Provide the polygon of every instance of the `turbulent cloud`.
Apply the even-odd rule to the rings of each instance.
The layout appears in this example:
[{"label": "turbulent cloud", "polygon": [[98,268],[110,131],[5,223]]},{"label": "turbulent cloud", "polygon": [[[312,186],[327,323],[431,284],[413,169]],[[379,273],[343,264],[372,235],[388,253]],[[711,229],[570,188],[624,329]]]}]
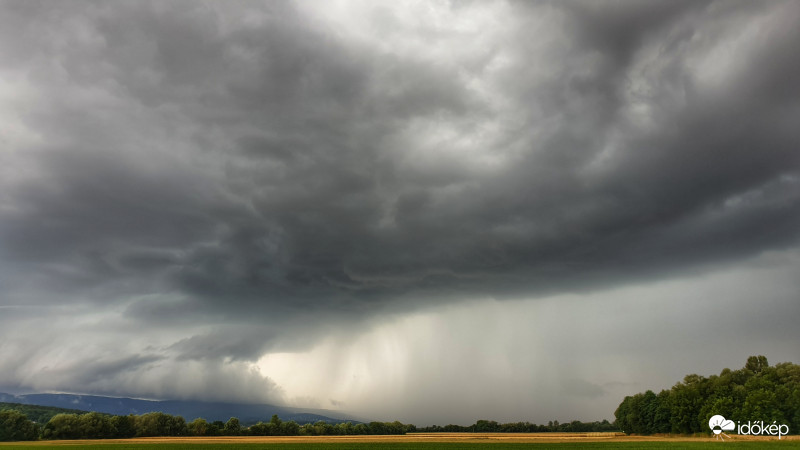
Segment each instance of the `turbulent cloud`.
[{"label": "turbulent cloud", "polygon": [[[107,392],[115,381],[134,394],[207,398],[204,386],[236,373],[245,389],[229,391],[235,399],[282,399],[281,388],[255,371],[254,363],[267,353],[305,351],[328,336],[360,334],[384,319],[467,300],[549,297],[720,271],[768,252],[795,248],[800,230],[798,64],[795,56],[800,10],[795,2],[430,2],[425,4],[350,2],[37,2],[4,0],[0,28],[0,258],[0,322],[5,330],[37,327],[63,313],[80,321],[56,320],[48,346],[4,334],[0,352],[30,372],[4,364],[0,385]],[[161,373],[203,366],[209,378],[182,385],[160,384]],[[585,397],[604,393],[597,380],[576,377],[565,388]],[[87,365],[68,355],[70,345],[88,349],[76,355],[106,355]]]}]

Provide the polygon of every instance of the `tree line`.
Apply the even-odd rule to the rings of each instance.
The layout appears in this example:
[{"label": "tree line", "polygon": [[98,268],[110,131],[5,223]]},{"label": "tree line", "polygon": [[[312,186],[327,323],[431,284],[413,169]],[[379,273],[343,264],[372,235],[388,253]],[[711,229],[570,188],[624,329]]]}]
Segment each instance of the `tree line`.
[{"label": "tree line", "polygon": [[789,425],[790,430],[800,430],[800,365],[789,363],[780,363],[770,367],[765,356],[750,356],[743,369],[735,370],[725,369],[718,375],[707,377],[691,374],[668,390],[663,390],[657,394],[650,390],[625,398],[615,412],[616,422],[620,429],[629,434],[675,433],[679,434],[710,433],[708,422],[711,417],[718,414],[736,422],[759,421]]},{"label": "tree line", "polygon": [[42,439],[49,440],[72,439],[99,439],[145,437],[182,436],[297,436],[324,435],[374,435],[403,434],[415,430],[415,426],[398,422],[342,423],[332,424],[321,421],[311,424],[301,425],[293,421],[283,421],[274,414],[269,422],[259,422],[250,426],[242,426],[238,418],[232,417],[226,422],[219,421],[209,422],[201,417],[187,423],[183,417],[159,412],[153,412],[140,415],[119,416],[92,412],[82,414],[60,413],[53,416],[43,426],[27,418],[25,414],[13,409],[0,411],[0,441],[24,441]]},{"label": "tree line", "polygon": [[420,432],[475,432],[526,433],[551,432],[606,432],[619,431],[619,428],[607,420],[591,422],[581,422],[576,420],[569,422],[560,423],[557,420],[551,421],[546,425],[539,425],[528,422],[500,423],[491,420],[479,420],[474,424],[466,426],[452,424],[444,426],[434,425],[416,429]]},{"label": "tree line", "polygon": [[[453,425],[440,426],[436,425],[420,428],[399,422],[341,423],[333,424],[322,421],[301,425],[293,421],[284,421],[274,414],[269,422],[260,422],[244,427],[235,416],[226,422],[218,421],[209,422],[201,417],[187,423],[182,417],[159,412],[136,415],[119,416],[95,412],[81,413],[52,413],[48,416],[46,407],[36,407],[40,417],[51,417],[43,425],[28,418],[24,413],[14,409],[0,410],[0,441],[96,439],[173,436],[305,436],[328,435],[401,435],[410,432],[501,432],[509,433],[556,432],[596,432],[619,431],[618,427],[606,420],[591,422],[574,421],[562,423],[551,421],[546,425],[539,425],[528,422],[501,423],[491,420],[480,420],[469,426]],[[24,410],[31,405],[12,405]]]}]

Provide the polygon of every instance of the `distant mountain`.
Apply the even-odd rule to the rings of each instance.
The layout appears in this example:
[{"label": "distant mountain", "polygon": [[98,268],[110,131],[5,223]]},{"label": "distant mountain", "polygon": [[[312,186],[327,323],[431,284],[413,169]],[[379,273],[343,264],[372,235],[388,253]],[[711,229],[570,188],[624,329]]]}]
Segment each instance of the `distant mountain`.
[{"label": "distant mountain", "polygon": [[149,412],[160,412],[181,416],[188,421],[201,417],[209,421],[226,421],[232,417],[237,417],[244,424],[251,424],[261,421],[267,422],[275,413],[284,421],[292,420],[300,424],[322,421],[333,423],[348,422],[359,423],[359,421],[335,411],[294,408],[264,404],[248,404],[217,402],[183,401],[172,400],[160,401],[87,395],[65,394],[35,394],[15,395],[0,393],[0,402],[47,406],[105,413],[116,415],[141,414]]}]

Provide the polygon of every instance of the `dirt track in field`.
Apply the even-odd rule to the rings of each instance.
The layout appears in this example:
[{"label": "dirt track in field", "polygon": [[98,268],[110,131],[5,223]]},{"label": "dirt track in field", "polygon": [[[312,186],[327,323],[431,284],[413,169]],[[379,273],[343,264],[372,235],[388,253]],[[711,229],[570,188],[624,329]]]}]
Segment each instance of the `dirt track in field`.
[{"label": "dirt track in field", "polygon": [[[256,436],[220,437],[165,437],[101,440],[82,440],[26,442],[25,445],[43,445],[47,446],[85,444],[156,444],[165,443],[216,444],[301,443],[366,443],[415,442],[484,443],[493,442],[526,443],[602,442],[651,442],[668,441],[672,442],[689,441],[699,442],[714,441],[714,438],[704,438],[681,436],[626,436],[619,433],[411,433],[406,435],[381,436],[367,435],[345,436],[272,436],[261,437]],[[776,437],[732,436],[732,440],[776,440]],[[784,436],[781,440],[800,441],[800,436]]]}]

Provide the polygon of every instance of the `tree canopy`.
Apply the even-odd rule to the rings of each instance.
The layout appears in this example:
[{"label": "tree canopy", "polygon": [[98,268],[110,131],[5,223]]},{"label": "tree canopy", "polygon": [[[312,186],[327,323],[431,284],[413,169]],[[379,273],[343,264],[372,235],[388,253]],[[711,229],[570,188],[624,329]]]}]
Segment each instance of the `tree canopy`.
[{"label": "tree canopy", "polygon": [[718,414],[735,422],[755,420],[771,423],[787,424],[790,430],[800,429],[800,365],[786,362],[770,366],[765,356],[749,356],[743,369],[736,370],[724,369],[720,374],[707,377],[691,374],[668,390],[663,390],[657,394],[650,390],[625,398],[615,412],[617,426],[625,432],[639,434],[672,433],[687,434],[710,431],[707,424],[711,417]]}]

